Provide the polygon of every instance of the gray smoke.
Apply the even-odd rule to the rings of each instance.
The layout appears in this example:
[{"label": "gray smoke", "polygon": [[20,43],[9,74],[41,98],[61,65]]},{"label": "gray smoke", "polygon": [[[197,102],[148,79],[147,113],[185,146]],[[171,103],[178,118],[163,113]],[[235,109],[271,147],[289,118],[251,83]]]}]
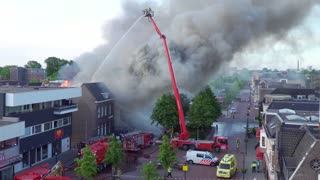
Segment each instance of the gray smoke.
[{"label": "gray smoke", "polygon": [[120,103],[129,109],[133,109],[141,107],[148,107],[153,100],[165,92],[172,91],[170,76],[162,42],[154,30],[152,24],[145,17],[140,20],[111,52],[112,48],[131,26],[142,14],[141,10],[150,7],[156,12],[154,18],[162,33],[166,35],[179,88],[189,92],[194,92],[207,83],[208,79],[214,75],[224,63],[231,62],[235,54],[240,53],[247,48],[264,44],[265,40],[269,43],[274,43],[286,37],[288,31],[301,23],[315,5],[319,5],[319,0],[236,0],[197,0],[180,0],[172,1],[168,0],[159,4],[153,3],[138,3],[130,1],[123,1],[123,13],[107,23],[103,29],[105,38],[108,43],[99,47],[92,52],[81,55],[76,61],[80,68],[80,72],[77,76],[75,82],[102,81],[111,89]]}]

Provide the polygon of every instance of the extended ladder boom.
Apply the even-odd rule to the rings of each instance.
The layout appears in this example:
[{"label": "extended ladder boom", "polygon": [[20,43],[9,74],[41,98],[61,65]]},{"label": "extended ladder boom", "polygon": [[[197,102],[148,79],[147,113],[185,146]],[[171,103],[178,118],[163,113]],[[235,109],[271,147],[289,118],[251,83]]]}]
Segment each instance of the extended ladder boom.
[{"label": "extended ladder boom", "polygon": [[161,32],[152,18],[153,14],[152,10],[150,8],[148,9],[143,10],[144,14],[144,16],[149,18],[149,19],[152,23],[157,33],[163,41],[163,43],[167,59],[168,63],[168,67],[170,72],[171,79],[174,92],[174,94],[177,106],[180,124],[181,133],[179,135],[179,139],[181,140],[185,140],[189,139],[189,133],[186,128],[183,110],[182,105],[180,98],[179,92],[177,87],[173,69],[171,60],[167,44],[166,40],[166,36],[163,34]]}]

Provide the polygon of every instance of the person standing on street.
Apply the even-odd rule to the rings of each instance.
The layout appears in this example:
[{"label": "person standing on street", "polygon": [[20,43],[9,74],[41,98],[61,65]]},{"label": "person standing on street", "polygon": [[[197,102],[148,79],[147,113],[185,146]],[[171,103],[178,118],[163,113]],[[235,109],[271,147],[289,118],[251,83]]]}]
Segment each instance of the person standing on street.
[{"label": "person standing on street", "polygon": [[256,169],[257,165],[256,161],[254,161],[251,163],[252,173],[256,172]]},{"label": "person standing on street", "polygon": [[237,137],[236,144],[237,153],[239,153],[240,143],[240,139],[238,138]]},{"label": "person standing on street", "polygon": [[168,177],[173,178],[172,175],[172,168],[169,166],[167,170],[167,172],[168,170],[167,179]]}]

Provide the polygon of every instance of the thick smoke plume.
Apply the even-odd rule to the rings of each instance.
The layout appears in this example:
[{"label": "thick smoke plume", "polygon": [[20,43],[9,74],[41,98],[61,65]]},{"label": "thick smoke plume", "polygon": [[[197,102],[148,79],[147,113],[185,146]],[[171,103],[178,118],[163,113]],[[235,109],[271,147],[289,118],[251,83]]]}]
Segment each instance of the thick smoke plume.
[{"label": "thick smoke plume", "polygon": [[[103,30],[105,39],[108,43],[97,48],[92,52],[81,55],[76,61],[81,71],[75,78],[75,82],[102,81],[111,89],[120,103],[129,109],[133,109],[145,106],[166,91],[172,91],[170,78],[162,42],[154,30],[151,23],[145,18],[141,18],[137,24],[123,37],[132,24],[142,15],[142,9],[150,7],[155,11],[154,19],[162,32],[167,38],[177,81],[179,88],[189,92],[195,92],[206,83],[209,78],[225,63],[232,61],[234,55],[251,46],[257,46],[263,44],[265,39],[270,43],[270,37],[275,42],[284,38],[289,30],[300,24],[319,1],[315,0],[235,0],[184,0],[168,1],[158,4],[137,3],[130,1],[123,1],[123,13],[106,24]],[[122,40],[117,44],[118,39]],[[112,49],[115,44],[116,48]]]}]

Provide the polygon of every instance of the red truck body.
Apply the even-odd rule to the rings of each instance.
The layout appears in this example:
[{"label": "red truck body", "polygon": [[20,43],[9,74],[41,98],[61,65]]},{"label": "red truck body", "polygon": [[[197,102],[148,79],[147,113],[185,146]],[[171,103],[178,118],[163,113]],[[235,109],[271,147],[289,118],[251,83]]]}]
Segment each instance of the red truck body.
[{"label": "red truck body", "polygon": [[[99,141],[94,143],[90,145],[89,146],[89,147],[92,153],[95,155],[97,164],[99,166],[103,164],[103,161],[108,148],[108,144],[107,142]],[[83,156],[83,152],[82,154],[83,149],[82,149],[79,155],[80,158],[84,157]]]},{"label": "red truck body", "polygon": [[153,137],[154,137],[153,133],[140,131],[136,131],[129,133],[125,134],[122,138],[122,144],[123,150],[128,151],[140,151],[140,150],[150,146],[153,144]]},{"label": "red truck body", "polygon": [[50,167],[48,163],[44,163],[46,164],[43,164],[28,170],[17,174],[14,176],[14,180],[42,180],[40,179],[49,180],[55,179],[64,180],[71,180],[71,178],[62,176],[45,176],[49,174],[48,173],[52,172],[52,168]]}]

